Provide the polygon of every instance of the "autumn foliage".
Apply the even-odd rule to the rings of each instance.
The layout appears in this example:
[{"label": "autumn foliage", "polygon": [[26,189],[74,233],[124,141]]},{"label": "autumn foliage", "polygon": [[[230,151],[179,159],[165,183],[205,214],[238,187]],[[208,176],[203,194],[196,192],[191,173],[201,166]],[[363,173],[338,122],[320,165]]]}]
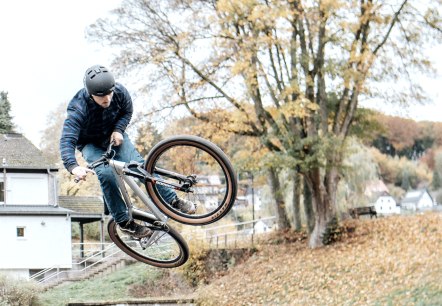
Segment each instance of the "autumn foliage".
[{"label": "autumn foliage", "polygon": [[258,252],[244,264],[231,269],[229,274],[205,287],[199,288],[199,299],[203,305],[413,305],[418,301],[422,305],[440,305],[442,301],[442,219],[441,213],[430,213],[421,215],[402,216],[374,219],[347,220],[344,224],[346,230],[345,239],[335,244],[317,249],[308,249],[303,241],[279,244],[261,245]]}]

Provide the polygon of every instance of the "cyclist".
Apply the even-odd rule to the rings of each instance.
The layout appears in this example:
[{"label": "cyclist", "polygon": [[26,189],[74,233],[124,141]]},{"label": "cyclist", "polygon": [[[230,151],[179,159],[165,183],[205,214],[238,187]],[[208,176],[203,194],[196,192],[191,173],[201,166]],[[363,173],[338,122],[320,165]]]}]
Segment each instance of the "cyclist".
[{"label": "cyclist", "polygon": [[[60,151],[65,168],[79,180],[85,180],[88,173],[96,173],[100,183],[106,205],[109,211],[122,230],[137,238],[149,236],[152,231],[147,227],[140,225],[129,219],[125,204],[111,169],[102,165],[95,169],[95,171],[79,165],[75,156],[75,149],[79,150],[86,161],[90,163],[99,158],[105,152],[111,140],[115,142],[115,159],[126,162],[133,161],[143,162],[143,158],[137,151],[125,132],[125,130],[131,119],[133,111],[132,99],[126,88],[115,80],[113,75],[105,66],[95,65],[86,70],[84,77],[84,88],[80,89],[68,104],[67,111],[67,117],[64,122],[60,143]],[[172,189],[164,187],[160,190],[162,197],[174,207],[187,214],[194,214],[196,208],[193,202],[178,198],[176,194]]]}]

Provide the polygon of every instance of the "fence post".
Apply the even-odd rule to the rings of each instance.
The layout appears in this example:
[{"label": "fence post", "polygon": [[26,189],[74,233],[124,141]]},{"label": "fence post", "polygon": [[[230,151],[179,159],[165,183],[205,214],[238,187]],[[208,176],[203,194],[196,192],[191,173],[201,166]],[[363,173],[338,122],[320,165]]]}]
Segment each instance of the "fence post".
[{"label": "fence post", "polygon": [[255,223],[257,221],[253,220],[252,227],[252,232],[251,237],[252,247],[254,246],[254,242],[255,228],[254,229]]}]

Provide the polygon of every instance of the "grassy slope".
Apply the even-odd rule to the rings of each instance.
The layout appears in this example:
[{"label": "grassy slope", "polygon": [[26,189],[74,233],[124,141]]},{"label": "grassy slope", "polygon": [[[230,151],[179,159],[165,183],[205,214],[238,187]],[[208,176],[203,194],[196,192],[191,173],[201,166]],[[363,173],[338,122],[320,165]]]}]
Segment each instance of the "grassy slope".
[{"label": "grassy slope", "polygon": [[38,301],[40,305],[49,306],[56,306],[65,305],[70,302],[101,301],[116,301],[129,298],[131,296],[129,291],[132,286],[142,284],[157,277],[161,274],[160,270],[152,268],[143,264],[134,264],[109,275],[103,277],[90,280],[61,285],[56,287],[41,294]]},{"label": "grassy slope", "polygon": [[[232,269],[230,273],[208,285],[199,287],[197,292],[201,305],[442,305],[442,214],[432,214],[392,217],[373,220],[352,220],[346,223],[347,228],[356,228],[341,242],[325,248],[312,250],[307,248],[306,241],[273,245],[269,244],[258,246],[259,251],[246,262]],[[142,292],[144,283],[161,271],[141,265],[134,265],[109,276],[91,281],[61,286],[42,295],[42,305],[60,305],[68,301],[82,301],[119,300],[130,296],[130,288],[138,287],[136,292]],[[167,296],[177,294],[176,290],[163,293]],[[168,281],[162,281],[159,286],[164,286]]]}]

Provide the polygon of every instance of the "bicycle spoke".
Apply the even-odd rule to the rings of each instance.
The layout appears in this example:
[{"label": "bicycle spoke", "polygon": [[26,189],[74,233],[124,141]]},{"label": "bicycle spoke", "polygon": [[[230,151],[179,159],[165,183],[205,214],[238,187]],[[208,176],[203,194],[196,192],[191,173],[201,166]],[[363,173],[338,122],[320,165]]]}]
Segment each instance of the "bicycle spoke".
[{"label": "bicycle spoke", "polygon": [[[225,154],[214,144],[204,139],[194,136],[185,135],[172,137],[162,141],[153,147],[146,159],[145,168],[147,172],[155,175],[158,179],[145,181],[146,189],[150,197],[159,209],[169,217],[181,223],[193,225],[202,225],[212,223],[226,215],[233,205],[236,197],[237,187],[236,175],[230,162]],[[174,199],[175,194],[180,200]]]},{"label": "bicycle spoke", "polygon": [[[164,152],[159,157],[156,162],[157,167],[186,176],[195,175],[197,182],[192,188],[192,192],[188,192],[175,190],[178,197],[194,203],[197,207],[196,216],[201,215],[210,214],[220,206],[225,200],[227,187],[225,182],[227,181],[225,172],[221,166],[214,157],[200,148],[189,146],[176,146]],[[173,178],[165,177],[164,180],[171,183],[183,183]],[[157,187],[158,194],[161,194],[161,187]],[[177,159],[179,159],[180,163],[176,163]]]}]

